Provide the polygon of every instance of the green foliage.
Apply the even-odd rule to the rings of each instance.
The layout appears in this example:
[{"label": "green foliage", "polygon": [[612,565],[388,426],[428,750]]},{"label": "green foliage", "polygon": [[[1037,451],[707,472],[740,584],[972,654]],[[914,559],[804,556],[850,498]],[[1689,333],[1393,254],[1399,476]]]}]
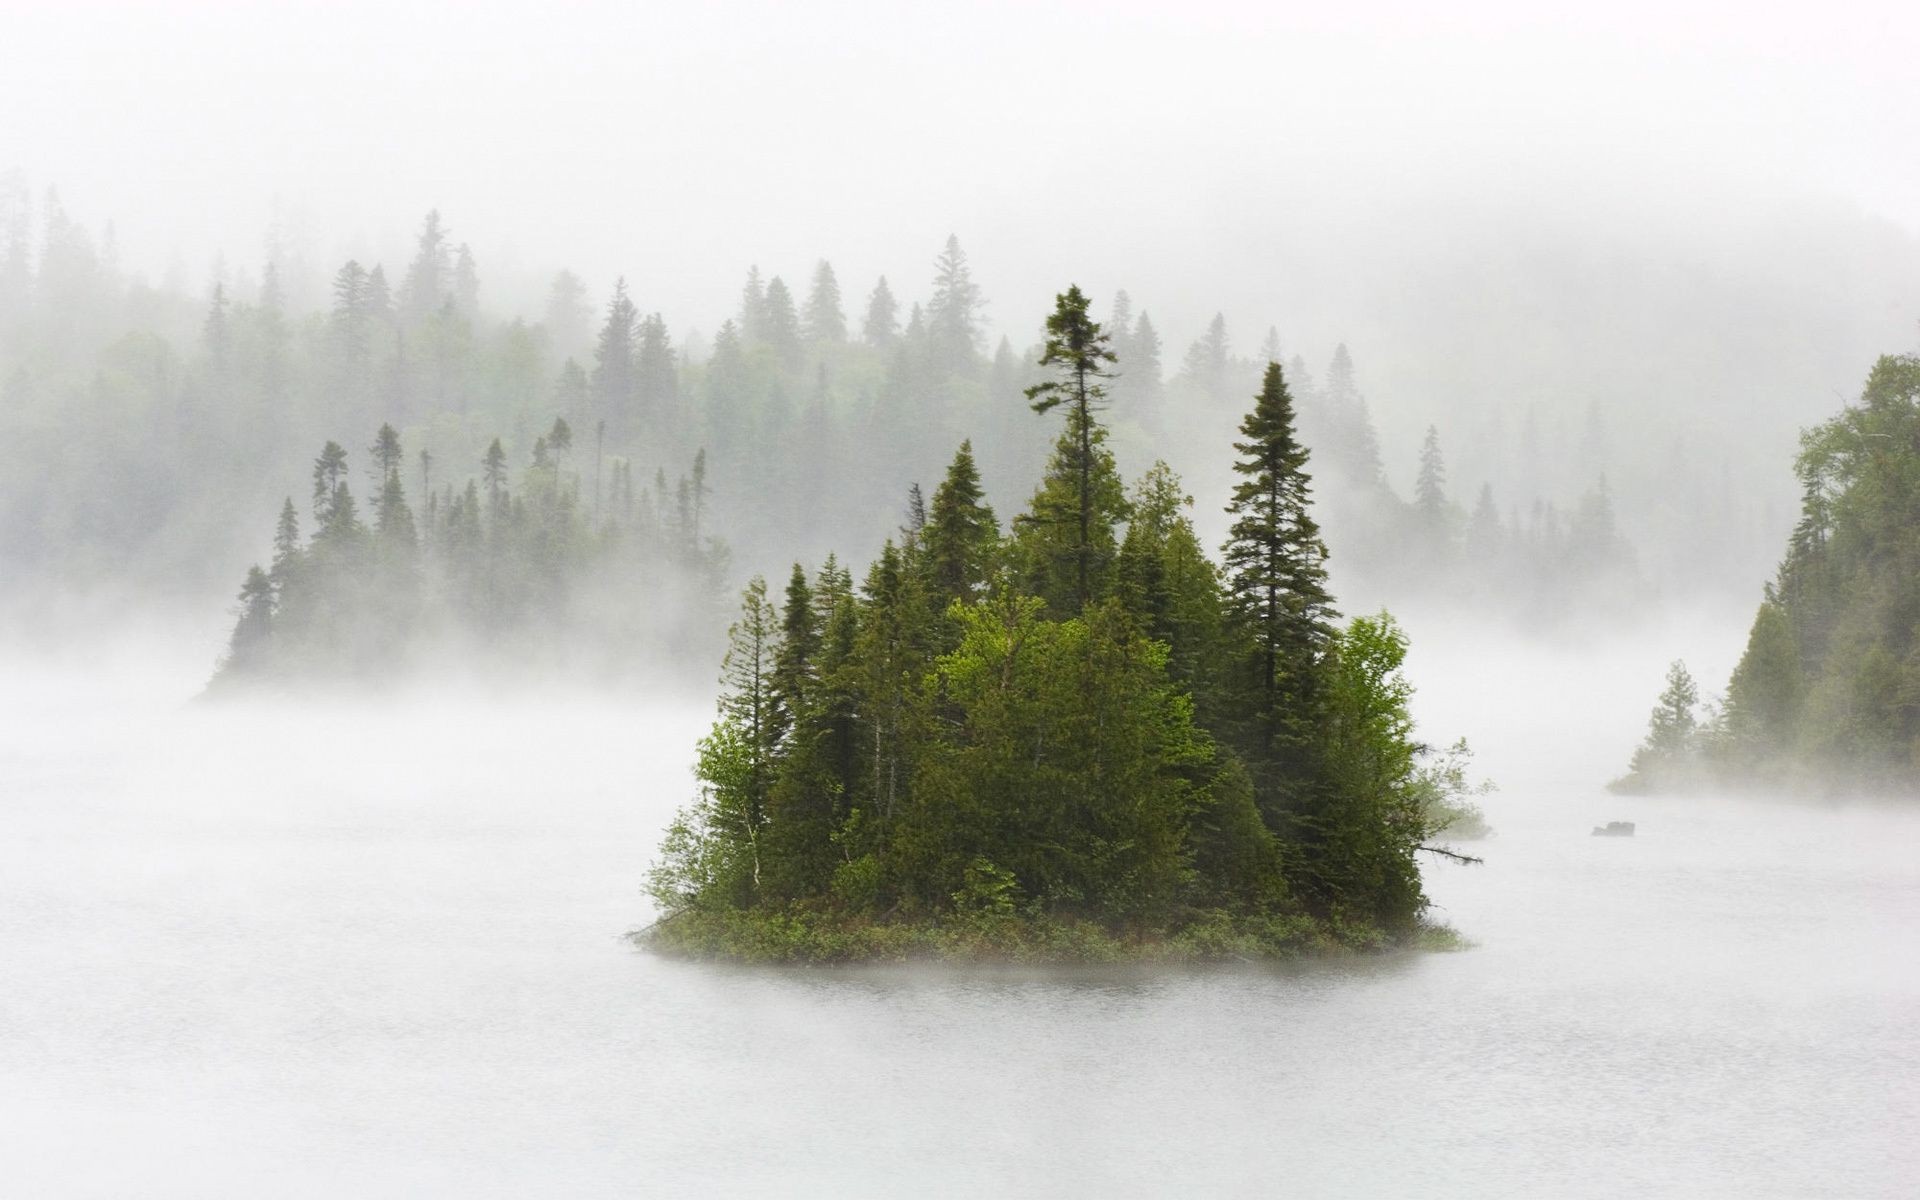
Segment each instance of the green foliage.
[{"label": "green foliage", "polygon": [[1694,724],[1690,680],[1683,690],[1671,676],[1650,732],[1621,787],[1658,791],[1715,783],[1790,789],[1914,791],[1920,775],[1920,355],[1879,359],[1857,404],[1804,434],[1796,467],[1802,486],[1802,512],[1776,576],[1757,611],[1744,653],[1729,682],[1725,703],[1711,721]]},{"label": "green foliage", "polygon": [[[1041,488],[1004,551],[966,443],[926,509],[913,491],[901,540],[885,544],[858,590],[833,558],[812,576],[796,566],[777,609],[759,579],[748,585],[725,665],[720,719],[700,750],[700,797],[670,830],[651,884],[664,915],[647,940],[672,952],[791,963],[928,956],[1082,960],[1268,957],[1336,947],[1375,948],[1417,936],[1426,904],[1415,855],[1434,832],[1467,816],[1464,745],[1436,758],[1413,736],[1403,634],[1385,615],[1336,629],[1284,381],[1275,366],[1244,427],[1229,580],[1199,545],[1179,479],[1159,463],[1125,496],[1097,417],[1109,350],[1077,289],[1067,291],[1049,323],[1048,363],[1059,374],[1028,392],[1037,409],[1065,406],[1069,418]],[[747,296],[762,322],[767,298],[754,279]]]}]

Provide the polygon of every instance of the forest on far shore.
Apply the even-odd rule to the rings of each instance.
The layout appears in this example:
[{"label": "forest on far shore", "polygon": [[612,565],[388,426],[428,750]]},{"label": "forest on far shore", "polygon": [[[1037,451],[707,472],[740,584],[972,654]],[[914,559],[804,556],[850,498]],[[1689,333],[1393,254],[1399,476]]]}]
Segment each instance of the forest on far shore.
[{"label": "forest on far shore", "polygon": [[1802,510],[1774,579],[1766,584],[1742,655],[1720,703],[1702,706],[1698,686],[1682,661],[1672,664],[1644,741],[1615,789],[1632,792],[1680,792],[1732,787],[1823,793],[1920,793],[1920,356],[1883,356],[1871,371],[1858,402],[1805,434],[1795,468],[1803,493]]},{"label": "forest on far shore", "polygon": [[[110,240],[72,222],[55,194],[36,202],[15,179],[0,181],[0,434],[49,471],[0,481],[0,550],[18,584],[139,584],[145,596],[204,595],[270,555],[273,516],[288,493],[302,494],[315,451],[333,442],[358,458],[376,430],[391,426],[410,457],[400,476],[416,516],[463,490],[497,440],[515,473],[533,470],[537,443],[561,421],[570,429],[579,512],[612,512],[615,458],[631,475],[635,504],[671,522],[677,482],[704,453],[707,525],[724,534],[736,583],[794,553],[816,559],[837,545],[875,543],[903,519],[898,479],[937,480],[949,447],[970,440],[984,481],[1000,491],[1031,488],[1045,459],[1026,432],[1023,391],[1043,378],[1041,339],[988,335],[988,303],[958,238],[937,242],[919,285],[890,277],[847,282],[824,260],[793,277],[747,269],[736,311],[709,330],[673,324],[639,284],[618,278],[596,295],[576,272],[556,271],[537,312],[517,316],[490,300],[482,256],[436,212],[422,219],[404,262],[349,260],[328,267],[319,286],[279,247],[256,270],[221,266],[204,290],[173,278],[154,283],[122,270]],[[1125,454],[1183,465],[1213,506],[1204,447],[1228,436],[1268,360],[1285,364],[1302,431],[1319,454],[1321,516],[1341,552],[1343,584],[1376,598],[1450,604],[1543,624],[1629,614],[1652,588],[1615,508],[1639,493],[1608,472],[1610,434],[1597,407],[1572,416],[1540,403],[1495,405],[1469,423],[1441,413],[1388,439],[1419,449],[1417,469],[1394,471],[1362,382],[1367,362],[1347,346],[1283,346],[1280,331],[1237,329],[1217,314],[1180,350],[1171,346],[1145,303],[1121,290],[1106,302],[1104,325],[1123,364],[1110,385],[1109,430]],[[369,473],[360,499],[374,501],[385,482]],[[422,452],[441,469],[429,479],[416,470]]]}]

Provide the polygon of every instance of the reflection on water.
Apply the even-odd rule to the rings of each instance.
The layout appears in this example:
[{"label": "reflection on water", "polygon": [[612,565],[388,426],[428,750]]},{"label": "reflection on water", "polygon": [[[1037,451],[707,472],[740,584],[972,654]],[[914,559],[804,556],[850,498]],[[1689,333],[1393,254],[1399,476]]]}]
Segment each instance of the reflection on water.
[{"label": "reflection on water", "polygon": [[[710,711],[705,702],[631,704],[555,699],[484,705],[443,697],[372,709],[209,711],[168,703],[163,692],[9,676],[0,769],[0,1118],[15,1195],[389,1195],[878,1194],[1739,1195],[1904,1195],[1920,1187],[1920,973],[1911,950],[1920,906],[1920,814],[1901,808],[1621,799],[1594,788],[1594,766],[1633,740],[1644,698],[1573,740],[1536,699],[1596,663],[1546,657],[1482,690],[1448,669],[1422,699],[1435,721],[1481,734],[1483,766],[1507,786],[1486,805],[1498,832],[1485,867],[1430,872],[1441,913],[1479,943],[1470,953],[1205,969],[756,971],[672,963],[630,951],[618,935],[647,918],[638,873],[686,782],[687,748]],[[1635,839],[1591,839],[1590,826],[1613,817],[1640,822]]]}]

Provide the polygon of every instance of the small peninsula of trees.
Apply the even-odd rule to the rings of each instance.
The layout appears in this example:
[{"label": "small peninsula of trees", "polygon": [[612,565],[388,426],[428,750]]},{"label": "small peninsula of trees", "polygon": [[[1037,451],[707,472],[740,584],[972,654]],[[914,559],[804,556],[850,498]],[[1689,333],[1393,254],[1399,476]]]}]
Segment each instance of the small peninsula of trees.
[{"label": "small peninsula of trees", "polygon": [[1270,363],[1241,433],[1224,569],[1202,550],[1179,479],[1162,463],[1125,488],[1100,419],[1116,354],[1078,288],[1068,289],[1047,322],[1046,377],[1026,390],[1033,409],[1063,423],[1029,505],[1004,525],[985,501],[970,443],[962,443],[929,503],[911,491],[906,524],[856,583],[832,555],[811,572],[796,564],[782,591],[751,581],[725,659],[719,721],[698,747],[699,798],[671,825],[649,886],[663,916],[641,939],[668,952],[774,961],[822,961],[931,955],[1045,957],[1267,957],[1327,945],[1378,945],[1419,935],[1427,904],[1415,855],[1432,847],[1443,803],[1462,789],[1460,755],[1431,756],[1413,733],[1401,630],[1385,615],[1338,624],[1325,583],[1326,550],[1310,512],[1307,462],[1282,367]]},{"label": "small peninsula of trees", "polygon": [[1682,663],[1674,663],[1643,743],[1618,790],[1653,792],[1725,787],[1911,794],[1920,790],[1920,356],[1881,357],[1868,377],[1860,402],[1804,434],[1796,468],[1803,491],[1802,511],[1774,580],[1767,584],[1742,656],[1729,681],[1723,702],[1701,713],[1696,685]]},{"label": "small peninsula of trees", "polygon": [[605,473],[608,484],[583,498],[573,430],[560,417],[535,441],[516,490],[506,452],[496,437],[461,488],[448,481],[433,489],[436,461],[425,451],[416,460],[425,510],[415,513],[401,475],[409,467],[399,433],[383,424],[369,449],[367,514],[354,498],[346,450],[329,440],[312,465],[311,537],[302,541],[300,512],[288,496],[276,523],[271,566],[250,568],[240,589],[237,622],[213,682],[216,693],[247,684],[391,679],[429,653],[495,671],[514,662],[550,668],[577,651],[600,672],[703,644],[701,631],[713,618],[727,551],[701,527],[709,487],[703,453],[669,496],[663,473],[636,492],[627,460],[588,463],[594,479]]}]

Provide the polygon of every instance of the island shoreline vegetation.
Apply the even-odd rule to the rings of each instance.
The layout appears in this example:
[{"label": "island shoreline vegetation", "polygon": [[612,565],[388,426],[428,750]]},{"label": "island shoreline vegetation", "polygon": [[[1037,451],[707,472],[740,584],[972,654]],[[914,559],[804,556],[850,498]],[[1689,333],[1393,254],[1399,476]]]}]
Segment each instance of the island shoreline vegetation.
[{"label": "island shoreline vegetation", "polygon": [[1826,797],[1920,794],[1920,355],[1884,356],[1872,368],[1858,403],[1803,433],[1794,468],[1802,486],[1802,509],[1774,579],[1766,584],[1744,650],[1721,700],[1704,703],[1683,660],[1671,664],[1645,739],[1612,789],[1629,795],[1731,791]]},{"label": "island shoreline vegetation", "polygon": [[1003,528],[985,499],[970,442],[962,442],[931,502],[910,488],[906,524],[870,565],[860,586],[832,554],[812,572],[796,563],[778,601],[759,576],[746,585],[723,665],[718,721],[697,748],[698,797],[671,824],[647,883],[662,917],[633,940],[661,953],[756,962],[815,963],[930,958],[1009,961],[1234,960],[1459,943],[1429,920],[1418,855],[1478,861],[1438,843],[1445,825],[1473,818],[1464,742],[1439,753],[1414,737],[1403,633],[1387,613],[1337,624],[1292,400],[1281,365],[1270,363],[1237,442],[1230,531],[1219,564],[1206,554],[1186,513],[1192,502],[1164,462],[1124,487],[1100,417],[1117,355],[1077,286],[1058,296],[1040,362],[1049,373],[1025,392],[1034,412],[1063,418],[1052,454],[1028,508]]}]

